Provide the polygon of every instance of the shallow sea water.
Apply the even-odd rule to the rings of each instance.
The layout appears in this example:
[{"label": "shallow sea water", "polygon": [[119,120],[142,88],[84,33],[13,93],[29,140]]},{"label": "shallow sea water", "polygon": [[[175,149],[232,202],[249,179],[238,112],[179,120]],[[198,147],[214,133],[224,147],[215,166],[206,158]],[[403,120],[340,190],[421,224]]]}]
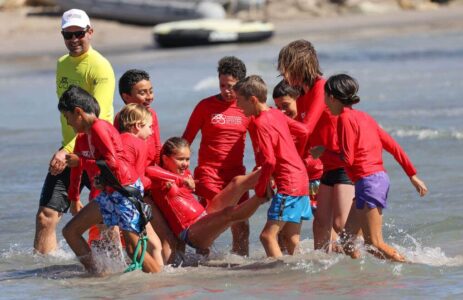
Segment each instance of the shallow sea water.
[{"label": "shallow sea water", "polygon": [[[215,243],[209,266],[174,268],[168,266],[162,274],[151,275],[135,272],[124,274],[117,273],[101,278],[88,277],[60,235],[60,248],[53,256],[43,257],[31,254],[38,198],[50,156],[58,146],[60,137],[54,82],[54,65],[49,70],[31,71],[21,68],[0,74],[0,91],[2,107],[0,114],[0,299],[98,298],[125,299],[219,298],[223,299],[333,298],[399,299],[404,298],[460,298],[463,294],[463,237],[463,207],[461,203],[463,161],[461,155],[463,136],[461,90],[463,59],[463,37],[460,32],[450,30],[436,34],[417,34],[388,38],[342,40],[316,43],[321,65],[326,76],[339,72],[348,72],[360,81],[361,102],[358,108],[369,112],[406,150],[431,191],[427,197],[419,198],[400,167],[389,154],[385,154],[385,164],[391,178],[390,207],[384,213],[384,236],[387,241],[400,249],[413,264],[398,264],[378,260],[366,254],[359,261],[335,254],[325,254],[313,250],[312,225],[310,221],[303,225],[301,253],[275,261],[266,258],[258,237],[266,218],[266,204],[251,218],[251,254],[248,259],[229,254],[231,235],[227,231]],[[117,78],[128,68],[143,68],[151,74],[155,92],[154,107],[159,116],[162,140],[182,133],[192,109],[199,100],[217,92],[216,63],[223,55],[235,55],[243,59],[248,68],[248,74],[261,74],[271,89],[279,81],[276,65],[278,51],[284,45],[273,41],[269,43],[169,50],[147,50],[129,54],[111,53],[106,54],[113,64]],[[248,169],[253,167],[252,147],[246,147],[245,162]],[[191,264],[200,259],[189,251],[188,260]],[[197,141],[193,146],[193,169],[198,145]],[[116,93],[115,100],[116,111],[122,102]],[[65,216],[60,228],[71,217]]]}]

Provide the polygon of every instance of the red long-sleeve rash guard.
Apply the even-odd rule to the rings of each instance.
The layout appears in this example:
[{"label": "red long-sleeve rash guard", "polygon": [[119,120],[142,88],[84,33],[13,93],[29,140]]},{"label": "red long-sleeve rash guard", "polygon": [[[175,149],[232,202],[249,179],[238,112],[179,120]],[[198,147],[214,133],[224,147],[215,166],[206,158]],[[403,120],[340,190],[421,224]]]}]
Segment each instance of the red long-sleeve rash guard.
[{"label": "red long-sleeve rash guard", "polygon": [[76,137],[75,147],[73,153],[79,156],[79,162],[78,166],[71,168],[70,179],[70,184],[68,190],[68,197],[70,201],[76,201],[80,200],[80,189],[82,174],[85,170],[89,178],[91,184],[91,188],[89,196],[89,200],[93,199],[99,194],[99,190],[94,187],[94,177],[100,173],[89,147],[88,140],[88,135],[84,133],[79,133]]},{"label": "red long-sleeve rash guard", "polygon": [[[309,141],[311,147],[323,145],[327,151],[336,153],[340,153],[339,143],[338,139],[337,130],[338,116],[334,116],[329,112],[329,108],[325,105],[325,109],[322,114]],[[345,167],[345,163],[343,161],[330,159],[330,157],[323,154],[320,158],[323,165],[323,171],[325,172],[336,169]]]},{"label": "red long-sleeve rash guard", "polygon": [[243,113],[236,105],[236,101],[230,102],[223,101],[212,95],[211,97],[201,100],[194,109],[191,115],[183,136],[191,145],[192,142],[200,129],[202,136],[198,156],[198,166],[205,165],[223,169],[233,169],[243,165],[243,161],[246,133],[249,122],[248,118]]},{"label": "red long-sleeve rash guard", "polygon": [[[147,145],[147,157],[146,166],[150,165],[159,164],[161,147],[162,147],[160,139],[160,132],[158,120],[156,112],[152,108],[148,107],[149,111],[151,112],[152,118],[152,135],[148,137],[146,141]],[[114,126],[119,132],[119,112],[114,119]]]},{"label": "red long-sleeve rash guard", "polygon": [[249,126],[249,130],[255,154],[256,161],[256,165],[262,167],[262,173],[255,188],[256,195],[260,197],[264,197],[266,193],[266,188],[271,176],[273,176],[279,193],[294,196],[308,195],[308,178],[306,169],[293,140],[293,136],[299,136],[298,141],[299,147],[305,148],[307,139],[307,130],[300,131],[300,127],[294,126],[295,121],[289,118],[280,111],[272,108],[268,110],[261,112],[259,116],[255,117]]},{"label": "red long-sleeve rash guard", "polygon": [[182,231],[187,228],[203,215],[205,209],[197,200],[194,196],[192,190],[183,184],[183,178],[190,175],[189,171],[184,175],[178,175],[168,171],[158,166],[151,166],[146,169],[146,175],[152,180],[151,190],[154,201],[166,219],[175,236],[179,236]]},{"label": "red long-sleeve rash guard", "polygon": [[133,184],[137,179],[135,169],[126,161],[125,157],[124,148],[119,133],[113,125],[106,121],[97,119],[90,128],[89,138],[90,136],[90,149],[93,154],[93,156],[96,160],[103,159],[122,185],[126,185]]},{"label": "red long-sleeve rash guard", "polygon": [[349,108],[345,108],[339,117],[338,128],[338,133],[342,157],[346,164],[346,170],[351,180],[355,182],[364,177],[385,170],[383,165],[382,152],[383,148],[387,151],[392,154],[396,161],[400,164],[407,175],[412,176],[416,174],[416,170],[412,163],[405,152],[395,140],[381,128],[373,118],[366,113]]},{"label": "red long-sleeve rash guard", "polygon": [[146,141],[139,138],[130,133],[126,132],[120,135],[123,145],[125,153],[125,159],[129,165],[135,168],[137,178],[140,178],[145,189],[148,190],[151,184],[151,180],[145,176],[145,170],[147,162],[148,150]]},{"label": "red long-sleeve rash guard", "polygon": [[320,76],[315,82],[312,88],[306,93],[298,98],[296,103],[298,112],[296,119],[303,122],[307,126],[309,137],[314,131],[315,127],[319,121],[322,114],[326,107],[324,100],[324,87],[326,80]]},{"label": "red long-sleeve rash guard", "polygon": [[307,127],[309,136],[307,151],[304,156],[304,160],[309,177],[312,179],[320,178],[326,166],[322,164],[322,160],[312,158],[309,152],[310,147],[328,144],[333,144],[333,139],[337,140],[335,137],[336,127],[329,127],[325,129],[329,133],[330,129],[332,134],[321,134],[320,130],[321,130],[330,123],[326,123],[326,119],[329,118],[330,113],[326,111],[328,109],[324,101],[324,87],[326,80],[322,77],[318,77],[313,86],[309,91],[298,98],[296,103],[298,112],[296,119],[297,120],[304,123]]}]

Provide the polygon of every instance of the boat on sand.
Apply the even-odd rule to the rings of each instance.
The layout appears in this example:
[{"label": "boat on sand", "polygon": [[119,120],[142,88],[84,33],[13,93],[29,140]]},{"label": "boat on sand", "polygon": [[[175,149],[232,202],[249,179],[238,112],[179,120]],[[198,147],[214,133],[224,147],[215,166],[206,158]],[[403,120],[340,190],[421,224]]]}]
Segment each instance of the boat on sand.
[{"label": "boat on sand", "polygon": [[153,36],[156,43],[162,47],[174,47],[228,43],[239,43],[263,41],[270,38],[274,33],[274,25],[268,22],[256,21],[245,22],[238,19],[202,19],[195,20],[172,22],[165,23],[154,26],[153,31]]}]

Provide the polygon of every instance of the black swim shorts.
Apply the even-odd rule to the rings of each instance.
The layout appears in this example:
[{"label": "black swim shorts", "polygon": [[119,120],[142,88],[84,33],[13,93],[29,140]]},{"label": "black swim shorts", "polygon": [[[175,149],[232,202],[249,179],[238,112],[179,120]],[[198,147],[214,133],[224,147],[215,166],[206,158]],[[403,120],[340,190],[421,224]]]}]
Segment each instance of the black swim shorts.
[{"label": "black swim shorts", "polygon": [[[41,192],[39,205],[45,207],[50,208],[59,212],[64,213],[68,211],[70,204],[67,191],[68,191],[70,180],[70,168],[65,168],[63,172],[55,176],[54,176],[49,173],[47,175]],[[80,189],[82,190],[84,185],[88,187],[86,188],[90,188],[90,183],[86,172],[83,172]]]},{"label": "black swim shorts", "polygon": [[336,184],[346,184],[353,185],[353,184],[346,173],[344,168],[338,168],[340,169],[336,169],[328,171],[324,173],[323,174],[321,178],[321,183],[328,186],[333,186]]}]

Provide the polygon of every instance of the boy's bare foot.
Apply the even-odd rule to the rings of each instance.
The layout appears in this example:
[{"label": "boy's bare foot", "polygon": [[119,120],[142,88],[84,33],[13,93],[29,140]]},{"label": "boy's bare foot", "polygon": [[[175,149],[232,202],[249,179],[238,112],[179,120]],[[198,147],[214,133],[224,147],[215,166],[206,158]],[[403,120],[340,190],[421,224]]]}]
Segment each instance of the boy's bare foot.
[{"label": "boy's bare foot", "polygon": [[372,249],[368,251],[377,257],[383,259],[387,259],[398,262],[406,262],[406,260],[404,256],[399,253],[396,249],[390,246],[385,243],[383,243],[380,247]]}]

